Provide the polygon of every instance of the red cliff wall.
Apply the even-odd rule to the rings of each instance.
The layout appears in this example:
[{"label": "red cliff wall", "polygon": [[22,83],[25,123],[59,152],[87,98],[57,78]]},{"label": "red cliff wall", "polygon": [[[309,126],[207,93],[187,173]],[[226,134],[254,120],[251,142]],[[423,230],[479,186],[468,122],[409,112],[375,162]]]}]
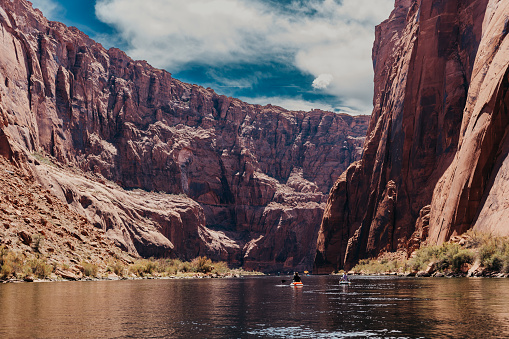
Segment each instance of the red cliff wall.
[{"label": "red cliff wall", "polygon": [[[0,23],[3,41],[0,45],[0,107],[2,126],[0,134],[0,154],[23,164],[31,163],[30,169],[44,186],[109,235],[121,247],[130,252],[147,256],[175,255],[188,259],[198,255],[206,255],[248,268],[278,270],[311,267],[316,247],[316,237],[327,193],[335,180],[355,160],[360,156],[369,117],[354,117],[315,110],[311,112],[291,112],[278,107],[252,105],[217,94],[212,90],[180,82],[169,73],[152,67],[143,61],[134,61],[117,49],[106,50],[75,28],[48,21],[26,1],[0,0]],[[30,156],[36,151],[51,156],[56,166],[47,166]],[[150,194],[131,190],[138,189],[155,192]]]},{"label": "red cliff wall", "polygon": [[489,4],[483,26],[483,34],[474,68],[468,97],[462,121],[458,151],[451,165],[441,178],[435,189],[431,206],[429,237],[428,243],[440,243],[454,235],[462,233],[471,228],[488,233],[505,236],[509,235],[509,89],[509,5],[507,1],[492,0]]},{"label": "red cliff wall", "polygon": [[435,186],[455,157],[460,137],[460,131],[475,59],[483,32],[483,20],[488,0],[449,1],[425,0],[401,0],[397,2],[390,18],[377,27],[373,55],[375,74],[374,108],[365,144],[363,157],[342,174],[331,191],[320,230],[315,265],[317,272],[329,272],[336,269],[349,268],[362,258],[375,257],[383,252],[418,246],[423,239],[415,237],[425,235],[430,218],[430,206]]}]

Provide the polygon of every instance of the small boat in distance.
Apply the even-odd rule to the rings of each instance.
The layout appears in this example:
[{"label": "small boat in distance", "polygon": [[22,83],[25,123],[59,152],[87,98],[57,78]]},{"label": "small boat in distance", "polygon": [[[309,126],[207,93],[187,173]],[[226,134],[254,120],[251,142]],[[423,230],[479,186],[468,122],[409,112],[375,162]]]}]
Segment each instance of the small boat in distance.
[{"label": "small boat in distance", "polygon": [[291,282],[290,286],[297,287],[302,287],[303,285],[303,284],[299,275],[298,272],[294,272],[294,277],[293,275],[292,284]]},{"label": "small boat in distance", "polygon": [[342,274],[344,275],[340,278],[339,283],[341,285],[347,285],[351,283],[352,282],[348,279],[348,275],[345,273]]}]

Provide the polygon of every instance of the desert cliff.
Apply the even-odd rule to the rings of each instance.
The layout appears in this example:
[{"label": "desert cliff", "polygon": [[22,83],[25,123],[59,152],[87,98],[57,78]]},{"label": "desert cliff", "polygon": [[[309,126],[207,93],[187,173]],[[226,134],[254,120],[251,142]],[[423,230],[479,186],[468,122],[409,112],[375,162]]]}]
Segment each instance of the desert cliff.
[{"label": "desert cliff", "polygon": [[470,228],[500,236],[509,235],[509,185],[507,175],[508,171],[509,139],[509,41],[508,35],[509,7],[508,1],[492,0],[488,5],[482,27],[483,35],[473,69],[470,87],[461,125],[458,150],[453,161],[436,186],[431,206],[429,237],[429,242],[441,242]]},{"label": "desert cliff", "polygon": [[107,50],[75,28],[49,21],[27,1],[0,0],[0,24],[2,31],[0,52],[0,154],[23,170],[51,194],[100,230],[122,250],[136,256],[177,257],[188,260],[203,255],[249,269],[272,270],[309,269],[313,264],[317,234],[327,195],[335,180],[354,161],[360,159],[369,118],[321,111],[293,112],[274,106],[251,105],[236,99],[219,95],[210,89],[177,81],[168,72],[151,67],[147,62],[131,60],[124,52],[114,48]]},{"label": "desert cliff", "polygon": [[323,272],[352,267],[359,259],[375,257],[385,252],[403,251],[409,255],[423,243],[441,243],[472,228],[502,235],[509,233],[506,172],[508,118],[507,113],[507,67],[509,63],[508,32],[509,8],[505,1],[470,0],[464,1],[397,0],[390,18],[377,27],[376,39],[373,49],[375,76],[374,108],[361,160],[351,165],[334,185],[328,200],[319,234],[317,255],[315,262],[316,271]]}]

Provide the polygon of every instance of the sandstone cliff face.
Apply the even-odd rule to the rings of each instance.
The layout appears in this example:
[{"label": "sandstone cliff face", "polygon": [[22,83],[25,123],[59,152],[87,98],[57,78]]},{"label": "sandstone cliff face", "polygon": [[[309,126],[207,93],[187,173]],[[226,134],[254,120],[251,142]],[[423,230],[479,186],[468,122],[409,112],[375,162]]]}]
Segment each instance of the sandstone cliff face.
[{"label": "sandstone cliff face", "polygon": [[443,175],[435,189],[431,206],[430,234],[428,241],[432,243],[442,242],[454,235],[460,234],[471,228],[497,235],[509,236],[509,135],[509,3],[505,1],[491,0],[488,5],[483,25],[483,34],[473,71],[472,79],[462,122],[458,151],[451,165]]},{"label": "sandstone cliff face", "polygon": [[[172,78],[170,73],[152,67],[143,61],[133,61],[118,49],[107,50],[76,29],[56,22],[49,22],[25,0],[16,1],[0,0],[0,21],[3,42],[0,46],[0,121],[0,154],[22,165],[33,161],[29,169],[44,186],[101,229],[121,247],[134,254],[163,256],[172,255],[189,259],[201,254],[253,269],[274,270],[311,268],[316,246],[316,237],[327,193],[335,180],[354,161],[359,159],[369,118],[319,111],[291,112],[278,107],[252,105],[217,94],[212,90],[184,83]],[[60,169],[34,161],[28,153],[45,153]],[[134,189],[154,192],[144,194]]]},{"label": "sandstone cliff face", "polygon": [[344,267],[349,268],[361,258],[374,257],[385,251],[405,250],[418,244],[432,227],[428,225],[431,201],[435,186],[455,157],[460,137],[460,130],[475,58],[483,32],[483,20],[488,0],[450,1],[412,0],[398,0],[389,19],[377,27],[373,55],[375,74],[375,87],[374,106],[362,159],[349,167],[335,184],[329,197],[319,235],[317,256],[315,262],[317,272],[327,272]]}]

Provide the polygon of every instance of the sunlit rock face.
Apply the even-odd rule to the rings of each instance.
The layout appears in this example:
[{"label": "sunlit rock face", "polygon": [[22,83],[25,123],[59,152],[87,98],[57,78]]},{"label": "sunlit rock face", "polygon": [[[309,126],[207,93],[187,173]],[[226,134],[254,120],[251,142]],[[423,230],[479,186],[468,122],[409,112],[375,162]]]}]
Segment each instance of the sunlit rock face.
[{"label": "sunlit rock face", "polygon": [[[0,154],[31,171],[42,185],[107,234],[121,249],[145,256],[177,256],[187,260],[202,254],[246,268],[272,271],[311,268],[316,250],[316,238],[328,192],[339,175],[354,161],[360,159],[369,120],[366,116],[351,116],[316,110],[309,112],[291,112],[279,107],[252,105],[217,94],[212,90],[180,82],[165,71],[153,68],[146,61],[134,61],[118,49],[107,50],[75,28],[48,21],[25,0],[0,0],[0,20],[3,42],[0,46]],[[59,169],[35,161],[29,154],[36,152],[50,155]]]},{"label": "sunlit rock face", "polygon": [[460,129],[459,147],[453,161],[436,186],[431,206],[430,231],[429,242],[438,243],[448,240],[451,236],[465,232],[469,228],[497,235],[509,235],[509,106],[509,5],[508,1],[491,0],[487,8],[482,27],[483,34],[474,66],[466,105]]},{"label": "sunlit rock face", "polygon": [[[362,258],[376,257],[382,252],[414,249],[427,239],[432,242],[444,242],[455,232],[460,233],[473,226],[483,228],[505,216],[507,209],[504,198],[504,160],[507,154],[504,144],[506,130],[505,75],[509,54],[504,46],[507,14],[507,4],[502,1],[474,0],[462,1],[402,0],[397,2],[390,18],[377,27],[373,55],[375,82],[374,108],[361,160],[351,165],[334,185],[329,197],[319,234],[315,267],[318,272],[329,272],[336,269],[349,268]],[[507,221],[494,227],[508,231]],[[486,206],[491,199],[493,204]]]}]

